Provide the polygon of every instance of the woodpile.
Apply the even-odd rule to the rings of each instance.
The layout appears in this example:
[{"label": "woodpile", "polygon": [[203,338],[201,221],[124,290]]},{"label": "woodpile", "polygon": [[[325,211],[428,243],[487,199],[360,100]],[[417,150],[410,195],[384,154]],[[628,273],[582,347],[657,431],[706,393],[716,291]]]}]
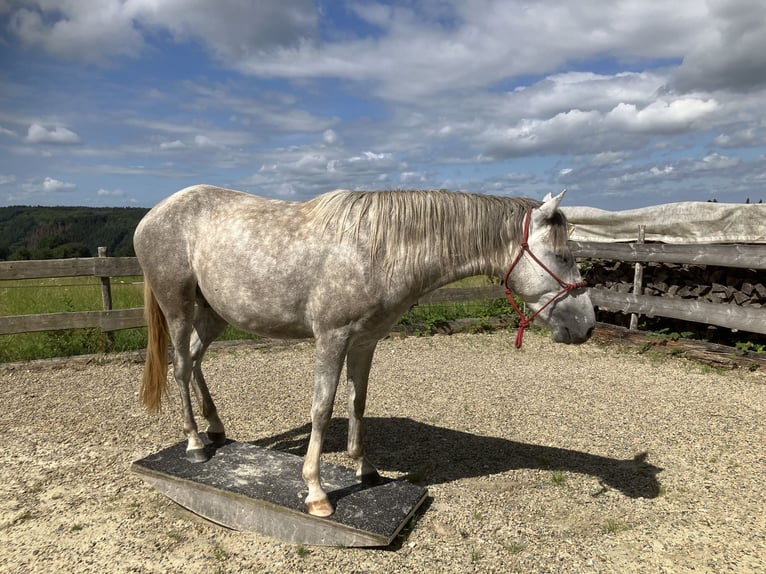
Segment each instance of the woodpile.
[{"label": "woodpile", "polygon": [[[703,300],[715,303],[725,303],[758,308],[766,304],[766,277],[763,271],[715,266],[662,263],[646,263],[643,268],[643,281],[642,294],[647,295]],[[584,268],[590,286],[626,293],[633,293],[634,264],[617,261],[590,261]]]}]

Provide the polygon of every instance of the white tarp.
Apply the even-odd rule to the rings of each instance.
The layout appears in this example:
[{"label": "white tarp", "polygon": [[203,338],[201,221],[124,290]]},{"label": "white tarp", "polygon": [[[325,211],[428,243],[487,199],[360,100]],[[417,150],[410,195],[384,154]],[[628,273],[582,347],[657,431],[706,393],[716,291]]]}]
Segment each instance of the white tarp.
[{"label": "white tarp", "polygon": [[589,207],[562,207],[572,229],[571,239],[577,241],[612,242],[631,242],[637,240],[639,225],[645,225],[645,240],[675,244],[706,243],[766,243],[766,204],[734,204],[703,202],[680,202],[629,210],[612,212]]}]

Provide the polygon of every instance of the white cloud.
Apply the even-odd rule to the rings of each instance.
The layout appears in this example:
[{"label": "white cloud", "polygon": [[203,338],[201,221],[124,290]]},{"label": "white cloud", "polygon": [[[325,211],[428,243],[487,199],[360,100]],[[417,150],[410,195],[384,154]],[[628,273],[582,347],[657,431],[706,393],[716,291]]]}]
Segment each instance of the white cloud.
[{"label": "white cloud", "polygon": [[256,193],[271,193],[282,196],[309,196],[339,188],[358,189],[378,189],[380,182],[398,178],[400,173],[408,171],[404,163],[396,159],[392,153],[367,151],[357,154],[349,155],[347,150],[317,145],[316,149],[310,147],[279,150],[269,155],[269,160],[262,165],[256,173],[239,182]]},{"label": "white cloud", "polygon": [[623,161],[629,155],[625,152],[619,151],[604,151],[596,154],[590,158],[590,164],[594,166],[604,166],[617,164]]},{"label": "white cloud", "polygon": [[714,99],[703,99],[689,97],[670,100],[658,99],[642,109],[632,104],[620,103],[606,115],[606,122],[611,126],[620,127],[629,131],[647,132],[658,134],[676,133],[687,130],[692,124],[716,111],[720,107]]},{"label": "white cloud", "polygon": [[0,135],[11,137],[17,137],[18,134],[14,131],[3,127],[4,126],[0,126]]},{"label": "white cloud", "polygon": [[42,180],[35,180],[22,184],[22,188],[25,192],[32,193],[50,193],[69,192],[73,191],[77,188],[76,184],[65,182],[50,177],[46,177]]},{"label": "white cloud", "polygon": [[[658,100],[642,108],[632,104],[619,103],[605,114],[597,110],[572,109],[549,118],[525,118],[509,126],[490,125],[483,133],[477,135],[477,141],[486,147],[488,153],[500,157],[538,153],[598,153],[615,145],[626,145],[629,134],[664,135],[682,133],[690,130],[694,124],[707,118],[719,109],[717,102],[711,99],[680,98],[675,100]],[[641,145],[644,140],[634,140],[633,145]]]},{"label": "white cloud", "polygon": [[28,143],[41,144],[61,144],[65,145],[74,144],[79,144],[81,141],[80,137],[74,132],[62,126],[56,126],[50,129],[34,122],[28,129],[27,135],[25,139]]},{"label": "white cloud", "polygon": [[57,56],[93,62],[106,63],[110,56],[137,56],[143,45],[141,34],[133,25],[128,3],[111,0],[96,2],[68,0],[61,3],[31,0],[26,7],[15,10],[10,14],[9,29],[24,45],[40,47]]},{"label": "white cloud", "polygon": [[219,147],[219,145],[211,138],[205,135],[197,134],[194,138],[194,142],[197,147],[204,148],[210,148]]},{"label": "white cloud", "polygon": [[706,3],[709,9],[707,33],[699,38],[684,55],[683,62],[675,74],[673,85],[682,91],[702,90],[714,90],[747,91],[756,86],[766,86],[766,4],[761,0],[711,0]]},{"label": "white cloud", "polygon": [[310,0],[281,0],[277,2],[251,2],[247,0],[223,0],[213,3],[203,0],[100,0],[96,3],[89,0],[28,0],[25,7],[11,9],[8,28],[24,45],[41,47],[55,56],[104,64],[114,57],[137,57],[146,47],[145,30],[167,30],[177,41],[200,40],[215,57],[225,61],[241,59],[273,45],[292,44],[315,34],[318,15],[316,8]]},{"label": "white cloud", "polygon": [[722,133],[713,139],[713,143],[718,146],[725,148],[748,147],[761,145],[766,142],[766,137],[757,133],[755,128],[751,127],[729,133]]},{"label": "white cloud", "polygon": [[326,129],[322,135],[322,139],[325,144],[332,146],[339,142],[339,139],[337,134],[334,130],[330,129]]},{"label": "white cloud", "polygon": [[176,139],[172,141],[162,142],[159,145],[160,149],[166,150],[170,150],[183,149],[187,147],[181,140]]},{"label": "white cloud", "polygon": [[8,184],[13,183],[17,180],[15,175],[4,175],[0,174],[0,185],[4,185]]},{"label": "white cloud", "polygon": [[100,197],[123,197],[126,195],[125,191],[118,189],[111,190],[103,188],[101,188],[96,191],[96,195]]}]

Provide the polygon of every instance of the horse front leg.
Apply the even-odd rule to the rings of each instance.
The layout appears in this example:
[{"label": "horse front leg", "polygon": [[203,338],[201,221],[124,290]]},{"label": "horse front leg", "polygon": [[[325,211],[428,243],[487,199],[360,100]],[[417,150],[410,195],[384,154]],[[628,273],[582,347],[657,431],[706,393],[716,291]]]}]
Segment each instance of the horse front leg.
[{"label": "horse front leg", "polygon": [[348,437],[347,450],[348,454],[356,464],[356,476],[364,483],[375,483],[380,480],[380,476],[375,468],[366,458],[364,441],[365,431],[363,418],[366,406],[366,400],[370,369],[377,341],[371,345],[359,348],[353,348],[349,350],[347,357],[348,399]]},{"label": "horse front leg", "polygon": [[316,340],[316,364],[314,390],[311,411],[312,429],[302,471],[303,478],[308,488],[308,493],[305,502],[308,513],[315,516],[326,517],[332,514],[334,509],[321,485],[320,476],[320,461],[325,435],[330,422],[337,387],[347,346],[347,337],[337,333],[319,335]]}]

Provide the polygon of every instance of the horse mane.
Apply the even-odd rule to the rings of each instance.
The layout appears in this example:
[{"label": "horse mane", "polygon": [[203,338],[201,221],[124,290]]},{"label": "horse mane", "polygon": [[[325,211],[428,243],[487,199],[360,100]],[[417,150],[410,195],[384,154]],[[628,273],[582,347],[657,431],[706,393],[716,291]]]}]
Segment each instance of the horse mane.
[{"label": "horse mane", "polygon": [[[414,271],[424,258],[437,258],[443,263],[476,260],[482,269],[491,269],[493,261],[508,259],[508,247],[520,243],[523,233],[524,215],[528,209],[539,206],[540,202],[525,198],[496,196],[439,190],[358,191],[338,190],[314,198],[305,203],[306,214],[326,233],[334,233],[336,242],[352,242],[362,248],[366,243],[372,262],[390,271],[396,263]],[[563,214],[559,211],[552,221],[550,241],[558,254],[566,250],[567,226]]]}]

